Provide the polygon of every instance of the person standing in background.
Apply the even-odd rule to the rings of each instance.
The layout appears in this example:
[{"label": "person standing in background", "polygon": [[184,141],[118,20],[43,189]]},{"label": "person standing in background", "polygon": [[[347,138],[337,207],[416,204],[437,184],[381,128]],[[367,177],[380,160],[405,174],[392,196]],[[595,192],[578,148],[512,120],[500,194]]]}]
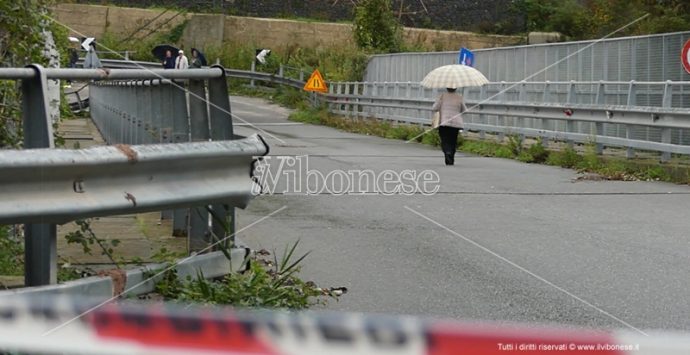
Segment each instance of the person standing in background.
[{"label": "person standing in background", "polygon": [[175,68],[178,69],[188,69],[189,67],[189,63],[187,58],[184,54],[184,50],[179,50],[178,55],[175,62]]},{"label": "person standing in background", "polygon": [[192,56],[192,60],[190,66],[190,67],[195,68],[202,68],[203,66],[207,66],[207,63],[205,58],[203,54],[197,49],[192,47],[191,52]]},{"label": "person standing in background", "polygon": [[439,96],[432,107],[432,111],[440,111],[440,123],[438,128],[441,141],[441,145],[445,158],[445,165],[454,165],[454,158],[457,148],[457,139],[459,131],[463,128],[463,122],[462,113],[467,110],[464,100],[462,95],[456,93],[456,88],[447,88],[447,92]]},{"label": "person standing in background", "polygon": [[175,58],[172,57],[172,53],[170,50],[166,50],[164,60],[162,64],[164,69],[174,69],[175,67]]}]

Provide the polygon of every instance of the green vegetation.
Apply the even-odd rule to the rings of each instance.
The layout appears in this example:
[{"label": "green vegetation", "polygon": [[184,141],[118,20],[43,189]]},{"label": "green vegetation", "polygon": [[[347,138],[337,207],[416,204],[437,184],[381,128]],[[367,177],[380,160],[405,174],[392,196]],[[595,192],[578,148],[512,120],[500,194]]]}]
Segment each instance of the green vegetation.
[{"label": "green vegetation", "polygon": [[80,228],[77,230],[66,234],[65,237],[69,245],[70,244],[80,244],[85,254],[92,255],[92,251],[91,246],[96,245],[101,249],[101,255],[107,256],[112,263],[119,269],[120,265],[114,256],[114,247],[116,247],[120,244],[120,240],[116,239],[108,240],[98,238],[91,227],[91,222],[90,218],[85,220],[78,220],[74,223]]},{"label": "green vegetation", "polygon": [[526,22],[525,31],[557,31],[562,33],[569,39],[592,39],[599,38],[608,34],[647,14],[648,17],[614,36],[649,34],[687,30],[690,26],[690,3],[683,0],[668,0],[660,1],[638,0],[590,0],[586,1],[570,0],[519,0],[513,2],[512,9],[516,15],[525,16]]},{"label": "green vegetation", "polygon": [[163,279],[156,284],[156,292],[167,300],[173,300],[181,302],[190,302],[214,305],[231,305],[237,307],[260,307],[264,308],[305,309],[317,304],[325,304],[328,299],[337,299],[341,293],[332,289],[323,289],[318,287],[312,282],[302,280],[297,276],[301,269],[300,263],[307,257],[308,253],[296,258],[295,252],[299,242],[295,242],[291,247],[286,248],[280,261],[277,257],[269,258],[270,253],[264,250],[258,252],[244,261],[247,270],[243,272],[231,272],[222,278],[214,280],[207,280],[201,272],[195,278],[189,277],[182,281],[173,269],[165,273]]},{"label": "green vegetation", "polygon": [[385,52],[396,52],[400,50],[402,42],[402,27],[395,17],[391,8],[391,2],[388,0],[360,0],[355,8],[354,31],[354,37],[355,41],[360,48],[369,49]]},{"label": "green vegetation", "polygon": [[[49,61],[43,56],[44,40],[42,34],[44,30],[56,30],[55,36],[62,35],[55,26],[51,26],[43,17],[52,1],[46,0],[38,0],[34,1],[0,1],[0,61],[6,66],[21,67],[31,63],[46,65]],[[10,80],[0,80],[0,149],[10,147],[20,147],[22,139],[22,130],[20,92],[18,83]]]},{"label": "green vegetation", "polygon": [[[603,179],[618,180],[629,180],[662,181],[686,184],[690,182],[690,167],[686,165],[677,166],[669,165],[661,165],[655,161],[632,160],[613,156],[601,156],[596,154],[596,147],[593,143],[585,146],[584,152],[580,153],[572,147],[567,146],[560,150],[547,150],[541,138],[528,145],[519,135],[509,135],[504,143],[492,139],[474,140],[458,137],[458,146],[460,151],[487,157],[494,157],[512,159],[527,163],[535,163],[553,165],[601,175]],[[440,147],[440,138],[436,130],[403,124],[395,125],[388,122],[372,118],[347,118],[330,114],[325,107],[296,110],[289,118],[292,121],[329,126],[350,132],[408,141],[413,140],[420,143]]]},{"label": "green vegetation", "polygon": [[18,276],[24,274],[24,247],[21,239],[11,236],[10,231],[11,226],[4,226],[0,225],[0,275],[13,275]]}]

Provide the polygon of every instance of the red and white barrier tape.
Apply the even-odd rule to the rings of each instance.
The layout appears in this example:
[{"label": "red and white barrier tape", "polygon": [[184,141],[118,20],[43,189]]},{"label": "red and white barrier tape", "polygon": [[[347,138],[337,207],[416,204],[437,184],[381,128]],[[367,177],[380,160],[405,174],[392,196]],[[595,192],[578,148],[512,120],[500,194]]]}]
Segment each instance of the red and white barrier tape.
[{"label": "red and white barrier tape", "polygon": [[94,303],[62,297],[37,299],[29,298],[1,297],[0,302],[0,351],[45,352],[74,352],[92,354],[272,354],[428,354],[439,355],[462,354],[482,355],[537,354],[626,354],[645,355],[690,354],[690,335],[672,334],[647,336],[629,332],[602,332],[566,329],[550,329],[499,325],[425,321],[410,317],[395,317],[313,312],[297,313],[264,311],[256,312],[237,312],[227,308],[157,304],[108,304],[70,322]]}]

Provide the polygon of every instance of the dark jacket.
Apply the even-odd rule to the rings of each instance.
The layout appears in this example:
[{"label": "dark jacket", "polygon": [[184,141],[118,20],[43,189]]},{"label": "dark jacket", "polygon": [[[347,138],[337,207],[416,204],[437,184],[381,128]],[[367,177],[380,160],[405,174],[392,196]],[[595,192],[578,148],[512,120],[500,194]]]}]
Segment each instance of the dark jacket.
[{"label": "dark jacket", "polygon": [[173,57],[166,57],[164,60],[163,65],[164,69],[174,69],[175,67],[175,58]]}]

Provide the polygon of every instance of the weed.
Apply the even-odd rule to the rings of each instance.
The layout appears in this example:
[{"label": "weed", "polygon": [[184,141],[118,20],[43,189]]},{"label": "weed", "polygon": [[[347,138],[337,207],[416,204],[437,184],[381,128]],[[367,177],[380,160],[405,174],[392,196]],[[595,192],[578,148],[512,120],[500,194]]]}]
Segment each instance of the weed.
[{"label": "weed", "polygon": [[560,166],[566,168],[573,168],[577,166],[581,162],[582,158],[572,147],[567,147],[562,151],[552,152],[549,156],[547,160],[547,164],[552,165]]},{"label": "weed", "polygon": [[511,152],[514,157],[520,156],[521,153],[523,148],[523,143],[524,139],[521,135],[513,134],[508,136],[508,145],[507,145]]},{"label": "weed", "polygon": [[516,158],[512,149],[508,147],[501,146],[492,151],[492,149],[487,150],[484,154],[486,156],[494,156],[500,158],[504,158],[511,159]]},{"label": "weed", "polygon": [[11,227],[9,226],[0,226],[0,275],[13,275],[18,276],[24,274],[24,246],[23,241],[19,238],[11,235],[10,231]]},{"label": "weed", "polygon": [[182,281],[174,270],[166,272],[162,280],[156,284],[156,292],[168,300],[216,305],[217,304],[245,307],[304,309],[316,304],[323,304],[330,298],[336,299],[339,295],[331,289],[320,289],[312,282],[306,282],[297,277],[301,262],[307,257],[308,253],[295,258],[295,252],[299,242],[295,242],[291,247],[286,247],[280,260],[275,257],[269,258],[270,253],[262,251],[246,260],[247,270],[242,273],[231,272],[220,280],[207,280],[200,271],[194,278],[188,277]]},{"label": "weed", "polygon": [[386,138],[392,139],[407,140],[410,135],[411,131],[410,126],[406,125],[397,125],[386,132]]},{"label": "weed", "polygon": [[423,135],[422,139],[422,143],[438,147],[441,143],[440,137],[437,129],[436,131],[435,129],[430,131]]},{"label": "weed", "polygon": [[151,255],[151,259],[156,262],[161,263],[167,263],[172,262],[186,255],[186,253],[182,252],[176,252],[169,250],[165,247],[161,247],[158,251]]},{"label": "weed", "polygon": [[113,264],[120,268],[120,264],[113,255],[114,251],[113,247],[117,247],[120,243],[119,239],[106,240],[98,238],[91,227],[91,220],[87,219],[88,220],[79,220],[75,221],[79,229],[73,232],[68,233],[64,236],[67,240],[68,244],[81,244],[84,253],[91,255],[92,251],[91,247],[95,244],[99,246],[101,250],[101,255],[107,256]]},{"label": "weed", "polygon": [[486,141],[475,141],[467,140],[460,148],[461,150],[466,152],[483,156],[497,156],[497,151],[501,148],[505,149],[500,153],[502,157],[511,158],[513,157],[512,152],[507,148],[497,143]]},{"label": "weed", "polygon": [[536,143],[532,144],[527,148],[522,150],[516,159],[523,162],[530,163],[543,163],[547,161],[550,153],[544,146],[541,138],[539,138]]}]

